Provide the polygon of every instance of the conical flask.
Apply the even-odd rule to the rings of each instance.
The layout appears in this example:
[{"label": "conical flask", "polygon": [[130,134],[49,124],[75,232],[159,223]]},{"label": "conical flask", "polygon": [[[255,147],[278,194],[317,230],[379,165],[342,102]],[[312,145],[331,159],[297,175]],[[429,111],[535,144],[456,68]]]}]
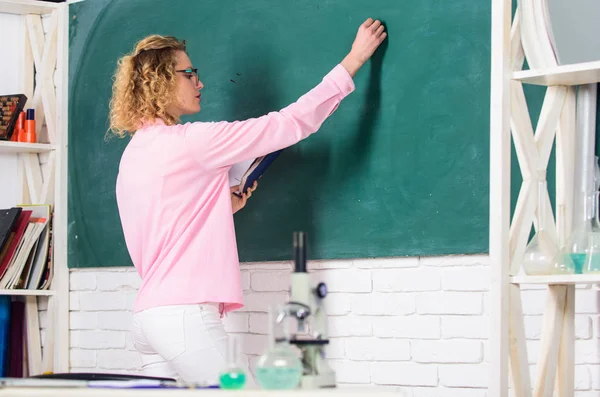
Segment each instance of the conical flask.
[{"label": "conical flask", "polygon": [[[568,250],[565,242],[561,246],[560,250],[553,260],[553,264],[551,274],[559,275],[574,274],[575,272],[575,265]],[[563,219],[565,218],[564,214],[565,210],[565,206],[560,206],[559,209],[563,215]]]},{"label": "conical flask", "polygon": [[551,272],[551,274],[557,274],[555,275],[566,274],[575,274],[575,264],[570,254],[564,246],[554,258]]}]

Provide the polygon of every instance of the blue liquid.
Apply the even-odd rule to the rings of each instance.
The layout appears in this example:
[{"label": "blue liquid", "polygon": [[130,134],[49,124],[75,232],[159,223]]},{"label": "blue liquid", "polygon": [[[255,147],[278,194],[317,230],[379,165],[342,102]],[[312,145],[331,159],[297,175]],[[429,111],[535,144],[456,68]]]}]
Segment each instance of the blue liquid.
[{"label": "blue liquid", "polygon": [[245,373],[241,371],[239,372],[233,371],[229,371],[231,372],[226,372],[221,374],[220,379],[220,387],[223,389],[235,390],[236,389],[242,389],[246,382],[246,378]]},{"label": "blue liquid", "polygon": [[301,378],[302,372],[302,368],[300,367],[293,368],[285,367],[258,367],[256,370],[256,378],[261,387],[268,390],[276,390],[293,389],[297,387]]},{"label": "blue liquid", "polygon": [[582,274],[586,255],[585,253],[572,253],[570,255],[575,267],[575,274]]}]

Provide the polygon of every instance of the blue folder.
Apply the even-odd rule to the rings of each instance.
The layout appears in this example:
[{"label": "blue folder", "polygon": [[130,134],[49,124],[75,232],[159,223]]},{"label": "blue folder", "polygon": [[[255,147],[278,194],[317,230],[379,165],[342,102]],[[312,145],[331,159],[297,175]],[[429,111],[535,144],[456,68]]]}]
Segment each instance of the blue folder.
[{"label": "blue folder", "polygon": [[275,161],[282,151],[282,149],[258,158],[254,161],[241,181],[242,188],[240,192],[246,192],[254,183],[256,181],[261,178],[271,164]]}]

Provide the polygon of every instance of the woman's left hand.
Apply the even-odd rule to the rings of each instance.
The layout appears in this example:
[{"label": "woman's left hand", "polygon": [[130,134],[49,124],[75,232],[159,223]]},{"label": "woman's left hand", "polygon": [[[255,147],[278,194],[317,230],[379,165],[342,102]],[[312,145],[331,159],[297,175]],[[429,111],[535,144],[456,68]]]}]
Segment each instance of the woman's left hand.
[{"label": "woman's left hand", "polygon": [[231,195],[232,209],[232,213],[234,214],[246,206],[247,199],[251,197],[253,191],[257,189],[258,183],[259,182],[255,181],[252,187],[251,187],[244,193],[243,193],[241,197],[233,193],[240,190],[241,186],[234,186],[230,188]]}]

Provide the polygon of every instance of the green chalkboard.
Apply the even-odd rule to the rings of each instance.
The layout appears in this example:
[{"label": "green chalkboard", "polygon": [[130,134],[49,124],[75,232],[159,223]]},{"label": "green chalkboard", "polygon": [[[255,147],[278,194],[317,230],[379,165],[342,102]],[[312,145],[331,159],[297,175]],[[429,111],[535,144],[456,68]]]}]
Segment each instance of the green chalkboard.
[{"label": "green chalkboard", "polygon": [[[186,40],[190,56],[205,85],[202,112],[183,121],[237,120],[257,116],[285,106],[313,87],[347,53],[360,23],[369,16],[385,20],[390,38],[356,77],[356,90],[314,136],[283,152],[243,211],[235,216],[241,261],[273,261],[290,259],[292,231],[302,230],[308,233],[310,257],[316,259],[455,254],[488,252],[488,232],[490,1],[461,0],[251,0],[156,1],[144,0],[90,0],[70,5],[69,138],[69,267],[123,266],[131,264],[123,239],[115,199],[115,182],[119,160],[127,140],[105,139],[112,74],[118,57],[129,51],[137,40],[151,33],[173,35]],[[515,196],[519,181],[519,170],[513,170]],[[541,99],[542,89],[533,91],[533,98]]]}]

